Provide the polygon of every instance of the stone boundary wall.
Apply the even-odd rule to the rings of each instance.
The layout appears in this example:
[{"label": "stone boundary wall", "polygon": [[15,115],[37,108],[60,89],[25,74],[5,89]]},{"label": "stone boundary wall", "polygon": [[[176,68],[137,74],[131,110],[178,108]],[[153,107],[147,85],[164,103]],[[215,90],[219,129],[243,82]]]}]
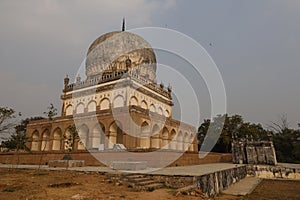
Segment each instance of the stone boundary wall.
[{"label": "stone boundary wall", "polygon": [[[52,153],[35,152],[33,153],[19,153],[19,157],[14,153],[0,153],[0,163],[7,164],[16,164],[19,158],[19,164],[27,164],[36,165],[40,164],[40,159],[42,165],[47,165],[50,160],[61,160],[66,153],[62,152]],[[181,155],[177,160],[167,166],[176,166],[195,165],[209,163],[228,163],[232,162],[232,158],[231,154],[209,153],[204,159],[199,159],[198,153],[192,153],[186,152]],[[86,166],[106,166],[100,162],[93,156],[88,152],[76,152],[74,153],[70,153],[71,157],[75,160],[84,160]],[[113,154],[116,152],[104,152],[109,156],[115,159],[115,161],[123,161],[126,152],[118,152],[118,154]],[[159,162],[160,160],[163,161],[166,159],[165,155],[170,155],[163,152],[162,151],[160,157],[150,158]],[[144,158],[143,154],[136,152],[135,156],[141,160]],[[96,156],[101,154],[101,152],[95,154]],[[155,164],[155,162],[147,162],[150,163]],[[150,167],[156,167],[154,166],[147,166]],[[117,160],[119,156],[120,160]]]},{"label": "stone boundary wall", "polygon": [[200,189],[206,196],[210,197],[214,197],[222,191],[226,189],[231,185],[246,177],[247,173],[246,166],[241,166],[233,168],[219,171],[199,176],[180,176],[176,175],[172,176],[168,175],[146,175],[152,178],[158,182],[164,183],[167,187],[178,188],[182,188],[193,185],[196,185],[198,189]]},{"label": "stone boundary wall", "polygon": [[230,169],[219,171],[209,174],[198,177],[197,184],[198,184],[198,188],[202,190],[203,193],[210,197],[214,196],[218,194],[222,191],[226,189],[231,185],[246,177],[247,173],[246,166],[240,166],[242,167],[238,167]]},{"label": "stone boundary wall", "polygon": [[253,176],[255,176],[259,178],[270,179],[279,179],[283,180],[285,179],[296,180],[300,180],[300,168],[283,166],[275,166],[257,165],[247,165],[247,174]]}]

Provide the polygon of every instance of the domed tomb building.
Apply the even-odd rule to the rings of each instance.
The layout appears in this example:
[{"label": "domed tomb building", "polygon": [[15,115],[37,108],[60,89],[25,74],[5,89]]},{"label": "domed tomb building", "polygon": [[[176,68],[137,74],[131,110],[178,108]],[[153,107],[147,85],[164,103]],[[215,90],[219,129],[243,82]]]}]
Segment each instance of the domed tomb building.
[{"label": "domed tomb building", "polygon": [[[196,128],[172,118],[172,86],[165,87],[162,83],[158,85],[156,79],[156,56],[149,43],[138,35],[124,31],[117,31],[104,34],[95,40],[88,49],[85,62],[85,74],[77,76],[75,83],[70,83],[68,76],[64,79],[64,87],[62,97],[62,107],[61,116],[55,118],[31,121],[27,128],[27,136],[31,139],[27,146],[33,151],[63,152],[71,149],[75,151],[103,151],[113,149],[118,144],[122,144],[128,151],[151,151],[159,149],[165,150],[197,152]],[[71,147],[69,139],[72,135],[70,128],[75,124],[79,137]]]}]

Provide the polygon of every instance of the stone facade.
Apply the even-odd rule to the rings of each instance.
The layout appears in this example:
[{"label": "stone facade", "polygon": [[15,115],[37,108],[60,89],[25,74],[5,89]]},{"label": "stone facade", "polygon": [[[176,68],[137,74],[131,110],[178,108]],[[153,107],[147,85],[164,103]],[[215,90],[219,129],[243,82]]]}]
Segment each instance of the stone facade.
[{"label": "stone facade", "polygon": [[272,141],[234,141],[232,144],[233,163],[240,164],[259,164],[276,165],[277,163],[275,151],[275,149]]}]

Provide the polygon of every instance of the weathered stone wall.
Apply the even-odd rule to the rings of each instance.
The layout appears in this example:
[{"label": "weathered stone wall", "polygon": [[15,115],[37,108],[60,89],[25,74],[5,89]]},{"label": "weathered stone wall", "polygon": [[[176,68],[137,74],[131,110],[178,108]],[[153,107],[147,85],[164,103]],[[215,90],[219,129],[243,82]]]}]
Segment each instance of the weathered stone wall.
[{"label": "weathered stone wall", "polygon": [[259,164],[276,165],[277,163],[275,151],[275,149],[272,142],[270,141],[248,141],[244,142],[236,141],[232,143],[232,145],[233,163],[240,164]]},{"label": "weathered stone wall", "polygon": [[193,185],[197,185],[198,189],[200,189],[207,197],[212,197],[218,194],[223,190],[227,189],[231,185],[246,177],[247,173],[246,166],[240,166],[234,168],[218,171],[200,176],[184,176],[152,175],[147,175],[159,182],[163,182],[166,186],[174,188],[181,188]]},{"label": "weathered stone wall", "polygon": [[247,165],[247,174],[253,176],[260,177],[258,178],[273,179],[285,179],[300,180],[300,169],[298,165],[298,167],[286,166],[276,166],[256,165]]},{"label": "weathered stone wall", "polygon": [[193,176],[187,176],[171,175],[148,175],[148,177],[150,177],[158,182],[164,183],[165,186],[178,189],[179,188],[181,188],[195,184],[196,184],[197,177]]},{"label": "weathered stone wall", "polygon": [[223,190],[227,188],[231,185],[246,177],[247,173],[246,168],[246,166],[240,166],[242,167],[238,167],[231,169],[224,170],[205,175],[198,177],[197,184],[198,184],[198,188],[202,190],[203,193],[210,197],[214,196],[218,194]]}]

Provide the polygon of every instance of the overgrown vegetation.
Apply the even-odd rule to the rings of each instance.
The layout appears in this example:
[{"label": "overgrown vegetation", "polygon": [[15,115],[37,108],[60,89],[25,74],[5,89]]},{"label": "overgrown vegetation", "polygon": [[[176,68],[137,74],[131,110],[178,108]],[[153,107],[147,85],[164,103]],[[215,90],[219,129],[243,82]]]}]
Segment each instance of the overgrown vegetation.
[{"label": "overgrown vegetation", "polygon": [[[199,144],[198,148],[207,146],[211,139],[212,140],[217,139],[217,143],[215,145],[212,150],[214,152],[231,153],[231,143],[234,136],[240,140],[251,140],[258,141],[267,140],[271,137],[275,147],[278,162],[300,163],[300,130],[298,129],[296,130],[289,127],[289,124],[286,116],[284,114],[277,123],[273,122],[265,128],[260,124],[256,124],[248,122],[244,122],[242,116],[238,115],[229,116],[227,115],[220,115],[212,119],[205,119],[198,129],[198,133],[197,133]],[[207,139],[208,143],[203,143],[208,131],[211,131]],[[219,138],[217,134],[221,129],[221,134]],[[300,123],[299,126],[300,129]]]},{"label": "overgrown vegetation", "polygon": [[48,118],[49,120],[53,120],[53,116],[54,117],[58,114],[57,107],[56,109],[52,103],[51,102],[49,107],[47,107],[47,111],[44,112],[44,113]]}]

